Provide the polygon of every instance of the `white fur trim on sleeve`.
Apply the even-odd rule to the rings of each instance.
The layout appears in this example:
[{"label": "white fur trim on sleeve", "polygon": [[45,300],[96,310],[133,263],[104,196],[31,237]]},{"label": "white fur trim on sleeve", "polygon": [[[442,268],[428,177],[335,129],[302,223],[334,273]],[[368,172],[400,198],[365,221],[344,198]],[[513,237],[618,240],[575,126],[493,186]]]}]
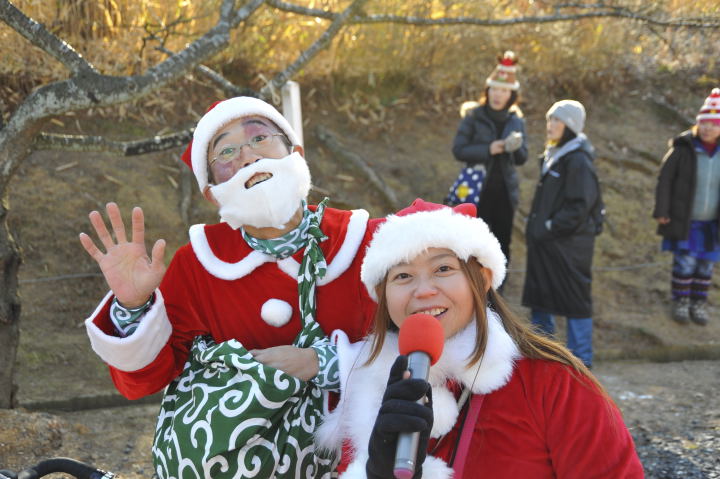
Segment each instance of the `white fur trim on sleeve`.
[{"label": "white fur trim on sleeve", "polygon": [[93,349],[104,362],[120,370],[129,372],[142,369],[153,361],[168,341],[172,331],[172,327],[167,315],[162,294],[159,289],[155,291],[156,297],[155,302],[142,318],[138,327],[132,335],[124,338],[107,335],[93,322],[103,307],[113,296],[109,292],[90,317],[85,320],[86,329]]},{"label": "white fur trim on sleeve", "polygon": [[324,417],[321,424],[315,431],[315,444],[321,449],[332,451],[340,451],[342,444],[348,433],[349,422],[353,416],[348,404],[353,398],[349,397],[347,389],[350,375],[353,371],[353,367],[361,364],[365,360],[359,355],[368,350],[365,346],[365,342],[350,343],[348,336],[341,330],[335,330],[330,337],[331,342],[336,345],[341,389],[340,399],[334,410]]}]

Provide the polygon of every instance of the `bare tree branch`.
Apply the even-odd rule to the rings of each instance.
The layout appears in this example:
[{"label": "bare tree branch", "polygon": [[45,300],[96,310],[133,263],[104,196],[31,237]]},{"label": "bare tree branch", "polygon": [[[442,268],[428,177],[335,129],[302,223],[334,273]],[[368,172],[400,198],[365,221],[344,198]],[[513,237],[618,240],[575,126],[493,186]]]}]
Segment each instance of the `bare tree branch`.
[{"label": "bare tree branch", "polygon": [[[356,15],[348,19],[347,24],[393,23],[419,26],[456,25],[470,25],[494,27],[532,23],[543,23],[562,22],[590,18],[614,17],[640,21],[645,23],[659,26],[679,28],[720,28],[720,18],[713,17],[707,18],[689,18],[663,19],[654,17],[622,7],[601,4],[593,5],[583,5],[565,4],[556,6],[556,13],[548,15],[524,16],[506,19],[484,19],[466,16],[431,19],[412,16],[403,16],[388,14],[378,14]],[[280,10],[307,16],[317,17],[332,20],[336,19],[339,14],[327,10],[308,8],[280,0],[267,0],[268,4]],[[560,8],[567,8],[590,9],[598,10],[581,13],[559,13]]]},{"label": "bare tree branch", "polygon": [[245,96],[256,96],[257,94],[255,91],[249,88],[243,88],[236,85],[228,80],[218,72],[204,65],[198,65],[195,70],[197,72],[219,86],[228,97]]},{"label": "bare tree branch", "polygon": [[[242,22],[248,18],[261,4],[265,2],[265,0],[250,0],[246,5],[241,8],[236,12],[234,17],[231,19],[230,24],[231,28],[235,28]],[[232,9],[235,2],[233,1],[228,3],[232,6],[230,6],[227,13],[229,16],[232,12]]]},{"label": "bare tree branch", "polygon": [[[188,70],[194,68],[204,59],[210,57],[223,49],[229,41],[230,20],[228,17],[232,12],[234,0],[224,0],[221,10],[226,16],[221,16],[215,26],[180,52],[147,70],[144,74],[132,76],[119,77],[97,74],[85,75],[64,81],[56,82],[39,89],[27,97],[13,117],[25,117],[34,119],[53,115],[64,112],[96,106],[104,106],[124,102],[138,98],[161,86],[186,74]],[[265,0],[251,0],[235,16],[233,20],[247,19]]]},{"label": "bare tree branch", "polygon": [[673,117],[681,123],[686,127],[692,126],[696,123],[696,119],[692,117],[687,115],[669,103],[664,99],[660,97],[656,97],[648,94],[647,99],[656,105]]},{"label": "bare tree branch", "polygon": [[7,0],[0,0],[0,18],[12,28],[36,46],[52,56],[59,61],[75,74],[92,72],[96,72],[95,68],[68,44],[49,32],[43,25],[28,17]]},{"label": "bare tree branch", "polygon": [[280,0],[267,0],[268,5],[272,6],[279,10],[297,14],[333,20],[338,15],[330,10],[328,10],[309,8],[290,3]]},{"label": "bare tree branch", "polygon": [[194,128],[189,129],[165,135],[133,141],[113,141],[101,136],[69,135],[49,133],[41,133],[36,136],[33,146],[36,150],[55,150],[91,152],[111,152],[126,156],[133,156],[162,151],[182,146],[186,146],[192,138]]},{"label": "bare tree branch", "polygon": [[[139,75],[120,77],[104,75],[92,72],[47,85],[31,93],[13,114],[4,129],[0,130],[0,152],[7,151],[6,144],[22,145],[15,137],[37,134],[42,122],[51,116],[70,111],[84,109],[94,106],[105,106],[130,101],[141,97],[174,80],[178,79],[197,66],[203,60],[210,57],[225,48],[229,42],[229,34],[231,21],[227,18],[233,11],[235,0],[224,0],[220,11],[226,15],[220,17],[216,25],[205,34],[189,45],[185,49]],[[11,175],[24,154],[0,154],[0,191],[4,189]],[[241,21],[249,16],[263,4],[264,0],[249,0],[245,6],[237,12],[232,21]],[[6,0],[0,0],[0,5],[5,7],[10,4]]]},{"label": "bare tree branch", "polygon": [[[257,96],[257,93],[248,88],[241,88],[228,80],[218,72],[204,65],[198,65],[195,69],[196,72],[209,79],[219,87],[228,97],[243,96]],[[172,56],[174,53],[166,48],[160,46],[155,49]]]},{"label": "bare tree branch", "polygon": [[679,58],[679,53],[672,43],[664,36],[659,32],[657,27],[653,25],[648,25],[648,29],[650,33],[657,37],[668,49],[671,53],[674,59]]},{"label": "bare tree branch", "polygon": [[335,135],[322,126],[318,125],[315,130],[316,136],[321,143],[332,152],[332,158],[342,162],[348,162],[365,177],[368,181],[380,194],[389,211],[395,211],[400,207],[399,202],[393,190],[389,188],[373,168],[369,166],[363,158],[344,147],[339,143]]},{"label": "bare tree branch", "polygon": [[366,0],[355,0],[340,14],[335,16],[331,24],[326,31],[285,70],[279,73],[264,87],[260,90],[260,97],[265,98],[274,90],[281,88],[292,76],[311,60],[323,49],[327,47],[331,40],[336,36],[340,29],[347,21],[352,16],[368,1]]},{"label": "bare tree branch", "polygon": [[[153,40],[159,41],[160,45],[164,45],[168,38],[172,35],[183,35],[175,29],[179,25],[190,23],[204,17],[204,16],[193,17],[189,18],[181,16],[171,21],[164,24],[155,24],[147,22],[143,25],[143,29],[148,33],[148,36],[142,39],[142,46],[140,50],[140,54],[142,53],[148,41]],[[187,33],[183,36],[194,36],[193,34]]]}]

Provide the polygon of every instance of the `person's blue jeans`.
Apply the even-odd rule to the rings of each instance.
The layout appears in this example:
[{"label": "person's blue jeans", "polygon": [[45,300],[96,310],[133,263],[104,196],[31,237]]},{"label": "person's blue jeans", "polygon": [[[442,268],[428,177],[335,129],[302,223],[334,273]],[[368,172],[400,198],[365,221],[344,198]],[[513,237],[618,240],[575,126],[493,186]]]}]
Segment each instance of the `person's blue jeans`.
[{"label": "person's blue jeans", "polygon": [[705,277],[711,277],[713,272],[714,261],[698,258],[688,254],[683,254],[675,253],[673,259],[672,272],[681,276],[686,276],[690,277],[694,276]]},{"label": "person's blue jeans", "polygon": [[[592,367],[592,358],[593,354],[592,345],[592,318],[573,318],[567,317],[567,348],[588,367]],[[540,332],[550,336],[554,335],[555,331],[555,317],[550,313],[533,310],[531,314],[531,322]]]}]

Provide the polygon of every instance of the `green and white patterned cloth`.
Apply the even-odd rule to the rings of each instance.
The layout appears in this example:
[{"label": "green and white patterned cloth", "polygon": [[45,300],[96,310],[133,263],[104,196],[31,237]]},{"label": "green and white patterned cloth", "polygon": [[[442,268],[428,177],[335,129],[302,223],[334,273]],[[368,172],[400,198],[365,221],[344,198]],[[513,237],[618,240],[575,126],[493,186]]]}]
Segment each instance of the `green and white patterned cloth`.
[{"label": "green and white patterned cloth", "polygon": [[216,344],[208,337],[197,337],[193,343],[190,359],[180,377],[173,381],[165,392],[159,416],[152,450],[155,472],[159,478],[195,479],[254,478],[263,479],[332,478],[336,462],[332,457],[319,455],[313,445],[313,433],[322,417],[323,393],[318,387],[256,361],[238,341],[232,340]]},{"label": "green and white patterned cloth", "polygon": [[[314,449],[313,434],[322,416],[324,394],[317,382],[306,382],[257,361],[239,341],[231,340],[216,344],[209,336],[195,338],[184,371],[167,388],[161,406],[152,450],[155,472],[160,479],[222,479],[271,478],[284,479],[313,478],[328,479],[335,476],[336,458],[324,455]],[[318,353],[322,375],[319,382],[324,386],[337,384],[339,377],[335,351],[315,319],[315,289],[317,280],[325,275],[327,264],[318,243],[326,238],[319,227],[326,200],[312,213],[306,207],[301,225],[283,237],[271,240],[260,240],[244,235],[253,248],[281,257],[288,257],[301,248],[305,249],[298,279],[298,287],[302,328],[292,344],[298,347],[314,347]]]},{"label": "green and white patterned cloth", "polygon": [[140,321],[147,311],[151,306],[154,299],[154,293],[149,300],[144,305],[132,309],[126,308],[120,304],[116,298],[113,299],[110,310],[110,317],[116,328],[122,337],[127,337],[132,335],[136,330],[140,323]]}]

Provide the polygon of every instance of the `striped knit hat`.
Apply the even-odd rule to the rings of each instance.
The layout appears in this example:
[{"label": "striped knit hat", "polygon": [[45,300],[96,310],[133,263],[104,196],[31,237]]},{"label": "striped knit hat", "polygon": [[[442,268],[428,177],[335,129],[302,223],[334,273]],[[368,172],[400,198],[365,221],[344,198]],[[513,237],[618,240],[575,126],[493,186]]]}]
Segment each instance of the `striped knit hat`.
[{"label": "striped knit hat", "polygon": [[705,120],[712,120],[720,123],[720,88],[714,88],[706,99],[696,118],[698,122]]}]

